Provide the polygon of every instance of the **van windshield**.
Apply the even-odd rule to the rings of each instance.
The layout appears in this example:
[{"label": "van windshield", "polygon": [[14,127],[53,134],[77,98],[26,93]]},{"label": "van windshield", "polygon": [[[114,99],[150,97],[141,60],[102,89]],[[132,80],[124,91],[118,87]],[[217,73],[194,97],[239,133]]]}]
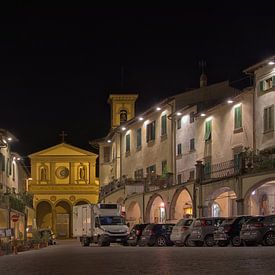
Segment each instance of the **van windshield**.
[{"label": "van windshield", "polygon": [[99,217],[100,221],[100,224],[103,225],[125,225],[125,221],[123,217],[117,216],[101,216]]}]

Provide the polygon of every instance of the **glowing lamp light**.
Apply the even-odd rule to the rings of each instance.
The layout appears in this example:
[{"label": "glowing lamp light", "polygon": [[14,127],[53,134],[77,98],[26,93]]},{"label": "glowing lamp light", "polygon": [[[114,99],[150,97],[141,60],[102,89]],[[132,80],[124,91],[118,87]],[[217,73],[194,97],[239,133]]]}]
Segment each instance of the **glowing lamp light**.
[{"label": "glowing lamp light", "polygon": [[19,157],[17,157],[17,160],[20,161],[22,159]]},{"label": "glowing lamp light", "polygon": [[232,104],[234,101],[230,99],[228,100],[227,101],[228,104]]},{"label": "glowing lamp light", "polygon": [[253,190],[251,194],[253,195],[257,194],[256,193],[255,189],[254,192]]},{"label": "glowing lamp light", "polygon": [[109,140],[107,140],[108,143],[112,143],[111,142],[110,138]]},{"label": "glowing lamp light", "polygon": [[126,127],[121,127],[121,130],[124,131],[126,130]]},{"label": "glowing lamp light", "polygon": [[12,138],[10,137],[7,138],[8,141],[12,141]]},{"label": "glowing lamp light", "polygon": [[7,143],[7,142],[4,138],[3,141],[6,145]]},{"label": "glowing lamp light", "polygon": [[140,122],[141,121],[145,119],[143,117],[139,117]]},{"label": "glowing lamp light", "polygon": [[159,111],[162,109],[159,107],[157,107],[156,110]]},{"label": "glowing lamp light", "polygon": [[181,112],[177,112],[176,115],[179,116],[183,114]]},{"label": "glowing lamp light", "polygon": [[268,65],[274,65],[275,63],[274,61],[270,61],[269,60]]},{"label": "glowing lamp light", "polygon": [[205,117],[207,115],[205,113],[201,113],[200,115],[201,117]]}]

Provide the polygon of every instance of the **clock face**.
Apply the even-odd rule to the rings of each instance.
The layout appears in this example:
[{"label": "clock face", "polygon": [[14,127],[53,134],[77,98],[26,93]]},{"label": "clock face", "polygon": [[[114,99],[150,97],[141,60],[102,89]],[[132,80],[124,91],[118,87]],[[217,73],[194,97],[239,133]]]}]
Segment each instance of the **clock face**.
[{"label": "clock face", "polygon": [[59,167],[56,169],[56,173],[55,171],[57,177],[61,179],[64,179],[68,177],[69,175],[69,169],[67,167],[62,166],[60,167]]}]

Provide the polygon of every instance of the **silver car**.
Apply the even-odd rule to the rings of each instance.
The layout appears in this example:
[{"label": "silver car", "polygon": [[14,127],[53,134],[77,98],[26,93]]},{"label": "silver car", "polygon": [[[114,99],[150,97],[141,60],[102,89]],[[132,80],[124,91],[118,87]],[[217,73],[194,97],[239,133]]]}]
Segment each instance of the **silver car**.
[{"label": "silver car", "polygon": [[179,220],[179,221],[173,228],[172,232],[170,236],[171,241],[173,241],[174,242],[176,246],[184,246],[182,245],[188,246],[192,246],[193,243],[192,243],[189,239],[194,222],[195,219],[191,218],[187,218]]}]

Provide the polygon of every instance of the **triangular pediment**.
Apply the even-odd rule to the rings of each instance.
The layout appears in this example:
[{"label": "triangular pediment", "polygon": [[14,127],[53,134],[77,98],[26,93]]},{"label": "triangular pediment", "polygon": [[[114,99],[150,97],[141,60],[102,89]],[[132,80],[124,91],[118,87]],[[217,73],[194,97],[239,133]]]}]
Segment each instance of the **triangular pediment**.
[{"label": "triangular pediment", "polygon": [[65,143],[62,143],[57,145],[29,155],[30,158],[34,157],[43,156],[97,156],[97,155],[93,153],[82,149]]}]

